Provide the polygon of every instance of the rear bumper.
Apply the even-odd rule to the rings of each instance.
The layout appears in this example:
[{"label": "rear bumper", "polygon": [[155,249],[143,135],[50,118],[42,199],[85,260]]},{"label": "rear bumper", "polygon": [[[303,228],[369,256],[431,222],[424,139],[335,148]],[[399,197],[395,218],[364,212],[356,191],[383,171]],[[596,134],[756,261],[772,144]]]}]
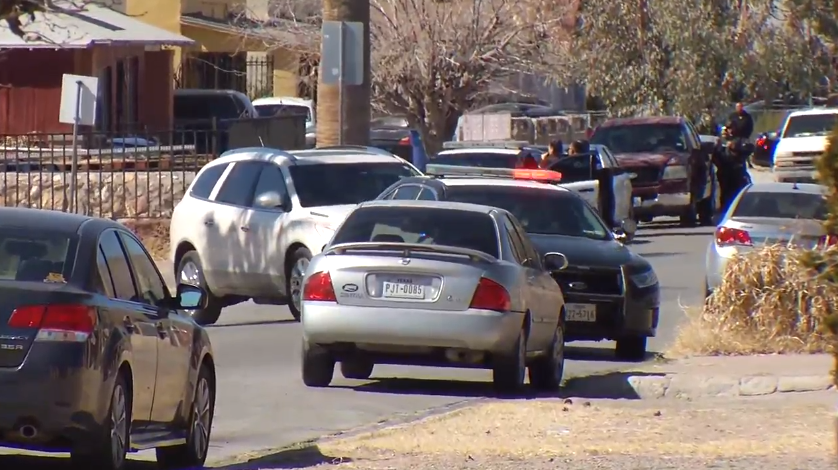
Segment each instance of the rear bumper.
[{"label": "rear bumper", "polygon": [[772,171],[775,181],[780,182],[814,183],[818,182],[818,172],[813,167],[797,168],[780,168],[774,167]]},{"label": "rear bumper", "polygon": [[[84,345],[52,345],[35,343],[24,364],[18,368],[0,368],[0,446],[27,448],[42,450],[64,451],[91,443],[90,437],[98,434],[101,429],[101,420],[107,400],[99,400],[103,380],[101,372],[94,368],[85,367],[80,361],[85,355],[81,350],[70,352],[69,349],[83,349]],[[51,354],[47,350],[58,346],[66,350],[62,364],[56,364],[54,350]],[[36,431],[36,436],[24,437],[20,432],[23,425],[33,426]]]},{"label": "rear bumper", "polygon": [[356,345],[360,347],[383,348],[394,347],[400,350],[416,348],[419,353],[425,348],[454,348],[485,352],[505,352],[514,345],[523,325],[524,313],[504,313],[480,310],[444,311],[343,306],[325,302],[304,302],[302,312],[303,337],[310,343],[325,346],[339,343]]}]

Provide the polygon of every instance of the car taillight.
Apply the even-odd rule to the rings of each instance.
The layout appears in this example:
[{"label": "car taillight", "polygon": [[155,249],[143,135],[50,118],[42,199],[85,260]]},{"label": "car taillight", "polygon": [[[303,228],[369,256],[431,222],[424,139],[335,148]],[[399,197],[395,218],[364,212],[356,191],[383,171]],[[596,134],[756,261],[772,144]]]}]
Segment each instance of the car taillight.
[{"label": "car taillight", "polygon": [[719,227],[716,231],[715,237],[716,239],[716,244],[721,246],[732,245],[744,245],[748,246],[752,245],[752,241],[748,232],[740,229],[725,227]]},{"label": "car taillight", "polygon": [[308,301],[336,301],[336,296],[332,285],[332,281],[329,272],[318,272],[311,275],[308,279],[304,287],[303,294],[303,300]]},{"label": "car taillight", "polygon": [[828,248],[834,246],[838,243],[838,236],[834,235],[824,235],[818,240],[817,248]]},{"label": "car taillight", "polygon": [[408,135],[407,137],[403,137],[403,138],[399,140],[399,145],[411,145],[410,137]]},{"label": "car taillight", "polygon": [[32,305],[15,308],[8,322],[9,327],[39,329],[35,341],[85,342],[94,330],[96,323],[96,313],[94,308],[86,305]]},{"label": "car taillight", "polygon": [[761,137],[756,140],[756,145],[759,146],[764,147],[767,139],[765,137]]},{"label": "car taillight", "polygon": [[511,299],[507,290],[500,284],[492,280],[485,278],[481,278],[478,285],[471,302],[470,308],[475,309],[489,310],[505,312],[510,310],[511,306]]}]

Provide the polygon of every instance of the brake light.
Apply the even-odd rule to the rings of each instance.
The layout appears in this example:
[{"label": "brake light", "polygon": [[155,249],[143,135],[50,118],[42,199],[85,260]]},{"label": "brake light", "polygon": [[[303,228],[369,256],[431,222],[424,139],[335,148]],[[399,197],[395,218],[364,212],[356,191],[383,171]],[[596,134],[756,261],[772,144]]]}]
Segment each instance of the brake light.
[{"label": "brake light", "polygon": [[509,311],[511,307],[511,299],[509,294],[503,286],[492,280],[485,278],[481,278],[476,289],[470,305],[472,309],[490,310],[504,312]]},{"label": "brake light", "polygon": [[336,301],[336,296],[332,285],[332,281],[329,272],[318,272],[311,275],[308,279],[304,287],[303,294],[303,300],[310,301]]},{"label": "brake light", "polygon": [[553,182],[557,182],[561,181],[562,176],[560,172],[549,170],[523,169],[515,169],[513,172],[513,179],[520,180],[542,181]]},{"label": "brake light", "polygon": [[732,245],[752,246],[752,241],[748,232],[740,229],[725,227],[719,227],[717,230],[715,235],[716,239],[716,244],[721,246]]},{"label": "brake light", "polygon": [[9,319],[8,326],[15,328],[22,328],[39,329],[36,341],[85,342],[96,326],[96,314],[94,308],[86,305],[33,305],[16,308]]},{"label": "brake light", "polygon": [[761,137],[759,137],[756,141],[756,145],[758,146],[765,147],[765,144],[767,139],[763,136]]},{"label": "brake light", "polygon": [[399,140],[399,145],[411,145],[410,137],[408,135],[407,137],[403,137],[403,138]]},{"label": "brake light", "polygon": [[834,246],[838,243],[838,236],[834,235],[825,235],[820,238],[816,247],[821,249],[828,248]]}]

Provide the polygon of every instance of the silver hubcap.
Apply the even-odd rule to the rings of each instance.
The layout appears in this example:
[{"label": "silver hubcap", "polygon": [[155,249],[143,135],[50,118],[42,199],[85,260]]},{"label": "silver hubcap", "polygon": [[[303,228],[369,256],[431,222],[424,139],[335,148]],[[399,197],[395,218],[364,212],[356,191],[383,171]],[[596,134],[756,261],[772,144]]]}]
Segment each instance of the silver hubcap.
[{"label": "silver hubcap", "polygon": [[193,405],[193,420],[191,432],[195,454],[200,460],[204,457],[208,448],[209,436],[212,418],[211,414],[211,396],[210,387],[207,380],[202,378],[198,384],[196,395]]},{"label": "silver hubcap", "polygon": [[125,456],[128,431],[128,427],[125,394],[124,389],[118,385],[115,389],[113,394],[111,408],[111,426],[110,435],[112,456],[117,467],[121,466]]},{"label": "silver hubcap", "polygon": [[[180,283],[186,284],[200,287],[200,270],[194,262],[188,261],[183,264],[180,274]],[[186,313],[193,316],[197,310],[185,310]]]},{"label": "silver hubcap", "polygon": [[555,378],[559,379],[563,376],[564,350],[564,345],[563,332],[560,327],[556,335],[556,342],[553,346],[554,370]]},{"label": "silver hubcap", "polygon": [[292,267],[290,274],[290,294],[294,306],[298,312],[301,310],[302,288],[303,277],[309,265],[309,260],[305,258],[300,258]]}]

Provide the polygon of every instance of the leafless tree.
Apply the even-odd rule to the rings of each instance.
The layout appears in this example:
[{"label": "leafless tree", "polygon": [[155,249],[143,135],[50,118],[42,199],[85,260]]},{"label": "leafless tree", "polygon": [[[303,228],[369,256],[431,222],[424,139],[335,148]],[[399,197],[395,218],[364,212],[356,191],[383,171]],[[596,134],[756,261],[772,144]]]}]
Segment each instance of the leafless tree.
[{"label": "leafless tree", "polygon": [[[33,31],[29,31],[26,25],[39,21],[38,17],[53,13],[77,13],[92,5],[111,7],[118,5],[119,0],[112,1],[100,0],[0,0],[0,19],[11,32],[26,41],[38,41],[61,44],[61,38],[53,38]],[[49,23],[48,18],[42,21]]]}]

